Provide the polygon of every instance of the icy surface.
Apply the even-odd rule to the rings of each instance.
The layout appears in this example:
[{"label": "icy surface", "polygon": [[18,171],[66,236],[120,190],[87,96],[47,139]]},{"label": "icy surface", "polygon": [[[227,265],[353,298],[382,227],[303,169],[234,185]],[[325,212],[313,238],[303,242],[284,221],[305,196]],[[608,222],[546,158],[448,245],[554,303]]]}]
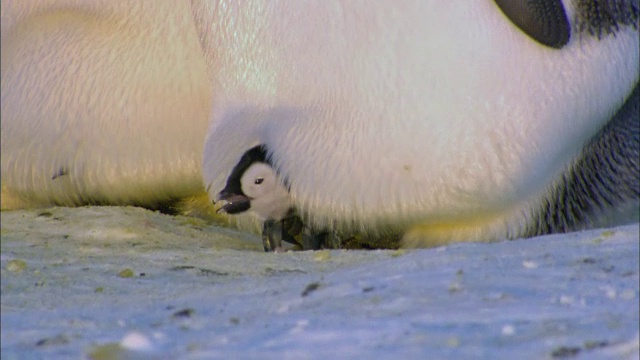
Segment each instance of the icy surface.
[{"label": "icy surface", "polygon": [[91,358],[196,359],[221,358],[297,359],[352,358],[507,358],[511,359],[578,358],[637,359],[639,322],[639,224],[607,229],[489,244],[470,243],[423,250],[401,251],[330,251],[264,254],[259,238],[184,217],[173,217],[131,207],[91,207],[1,212],[2,319],[1,340],[2,358]]}]

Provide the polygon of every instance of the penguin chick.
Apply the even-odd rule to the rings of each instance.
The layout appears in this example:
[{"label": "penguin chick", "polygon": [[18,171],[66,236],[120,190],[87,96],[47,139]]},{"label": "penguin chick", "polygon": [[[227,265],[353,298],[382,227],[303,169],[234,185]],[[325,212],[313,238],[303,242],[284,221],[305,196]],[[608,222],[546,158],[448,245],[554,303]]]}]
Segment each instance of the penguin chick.
[{"label": "penguin chick", "polygon": [[336,248],[340,246],[337,234],[324,231],[317,232],[304,225],[292,206],[288,191],[283,183],[278,180],[276,172],[268,161],[264,146],[260,145],[252,148],[243,155],[227,180],[226,186],[216,197],[216,202],[223,202],[218,213],[239,214],[250,210],[264,221],[262,233],[263,245],[266,252],[272,251],[277,252],[283,251],[281,244],[285,241],[295,245],[303,250],[315,250],[325,247]]},{"label": "penguin chick", "polygon": [[215,198],[215,202],[223,202],[218,213],[239,214],[250,210],[264,221],[262,235],[264,250],[278,252],[282,251],[282,240],[296,244],[298,243],[289,234],[285,223],[285,219],[291,218],[293,211],[290,204],[288,192],[285,187],[277,178],[277,174],[267,161],[266,151],[263,146],[256,146],[244,154],[229,176],[225,187]]},{"label": "penguin chick", "polygon": [[276,172],[267,162],[265,149],[261,146],[256,146],[245,153],[233,170],[227,181],[225,188],[217,195],[215,200],[224,202],[218,212],[232,214],[238,214],[250,210],[264,220],[273,220],[278,221],[284,219],[291,210],[289,195],[284,185],[278,181]]}]

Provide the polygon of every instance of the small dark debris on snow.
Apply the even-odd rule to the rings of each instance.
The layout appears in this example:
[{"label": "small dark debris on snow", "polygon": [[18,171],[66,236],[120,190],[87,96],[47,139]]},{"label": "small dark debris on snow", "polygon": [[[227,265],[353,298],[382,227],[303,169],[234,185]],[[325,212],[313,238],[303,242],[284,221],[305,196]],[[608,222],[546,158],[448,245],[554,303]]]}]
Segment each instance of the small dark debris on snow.
[{"label": "small dark debris on snow", "polygon": [[263,272],[267,275],[291,274],[293,273],[304,274],[307,272],[299,269],[275,269],[270,267],[266,267]]},{"label": "small dark debris on snow", "polygon": [[606,341],[586,341],[584,344],[584,348],[587,350],[595,349],[598,348],[602,348],[607,346],[610,344]]},{"label": "small dark debris on snow", "polygon": [[307,285],[307,286],[302,293],[301,296],[304,297],[308,296],[310,293],[316,290],[320,287],[320,283],[316,282],[314,282]]},{"label": "small dark debris on snow", "polygon": [[45,338],[44,338],[36,342],[36,346],[42,347],[45,346],[50,346],[63,345],[67,344],[71,341],[70,340],[67,336],[61,334],[53,337]]},{"label": "small dark debris on snow", "polygon": [[584,264],[594,264],[598,261],[597,260],[591,257],[586,257],[582,259],[581,260],[580,262]]},{"label": "small dark debris on snow", "polygon": [[195,310],[190,308],[188,308],[175,312],[176,313],[172,314],[172,318],[188,318],[192,317],[195,312]]},{"label": "small dark debris on snow", "polygon": [[226,272],[221,272],[213,270],[203,268],[199,268],[194,266],[182,265],[184,266],[176,266],[171,268],[170,270],[175,271],[186,271],[191,273],[195,273],[196,275],[205,276],[226,276],[230,274]]},{"label": "small dark debris on snow", "polygon": [[603,267],[602,269],[605,273],[609,273],[613,271],[615,268],[615,266],[606,266],[608,267]]},{"label": "small dark debris on snow", "polygon": [[551,354],[551,356],[555,358],[563,358],[577,356],[578,354],[581,350],[579,347],[563,347],[565,346],[555,349]]}]

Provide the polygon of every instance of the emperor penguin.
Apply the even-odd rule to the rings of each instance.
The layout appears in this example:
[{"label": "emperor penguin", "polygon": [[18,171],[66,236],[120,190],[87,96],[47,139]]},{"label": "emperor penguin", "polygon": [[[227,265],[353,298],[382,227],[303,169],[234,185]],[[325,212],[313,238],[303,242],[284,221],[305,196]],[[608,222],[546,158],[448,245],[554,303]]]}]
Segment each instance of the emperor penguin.
[{"label": "emperor penguin", "polygon": [[137,205],[155,209],[162,209],[179,200],[205,193],[200,170],[204,139],[209,119],[212,92],[206,63],[190,3],[161,0],[51,0],[2,1],[1,66],[1,161],[2,209],[88,205]]},{"label": "emperor penguin", "polygon": [[401,236],[405,247],[426,247],[462,241],[491,241],[570,231],[592,226],[608,209],[630,208],[637,212],[639,193],[639,72],[638,1],[565,0],[444,2],[437,0],[408,0],[370,3],[347,1],[266,2],[250,9],[229,3],[215,31],[230,34],[217,39],[217,46],[231,50],[211,60],[220,71],[213,81],[219,85],[213,96],[211,123],[204,146],[203,177],[211,199],[215,199],[244,153],[256,146],[262,146],[280,182],[287,190],[290,204],[312,228],[387,236]]}]

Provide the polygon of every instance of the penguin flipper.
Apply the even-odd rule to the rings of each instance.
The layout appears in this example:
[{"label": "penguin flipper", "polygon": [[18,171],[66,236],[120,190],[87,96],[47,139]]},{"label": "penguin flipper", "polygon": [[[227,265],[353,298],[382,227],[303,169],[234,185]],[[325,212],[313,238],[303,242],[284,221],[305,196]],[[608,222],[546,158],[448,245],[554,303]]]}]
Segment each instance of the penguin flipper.
[{"label": "penguin flipper", "polygon": [[551,47],[559,49],[568,43],[571,35],[570,24],[563,5],[560,0],[536,0],[524,1],[502,0],[495,0],[496,4],[506,16],[509,20],[530,37],[542,44]]}]

